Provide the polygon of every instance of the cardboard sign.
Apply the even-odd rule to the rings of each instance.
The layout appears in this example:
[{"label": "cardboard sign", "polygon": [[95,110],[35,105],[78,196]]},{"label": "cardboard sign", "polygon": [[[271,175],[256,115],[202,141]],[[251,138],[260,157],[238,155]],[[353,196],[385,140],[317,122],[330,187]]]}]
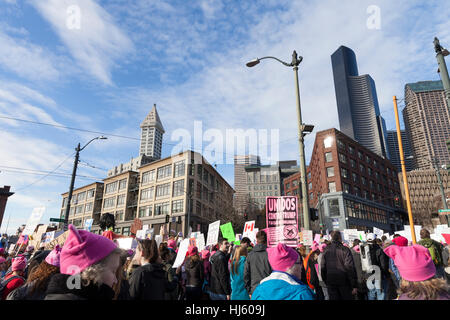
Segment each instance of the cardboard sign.
[{"label": "cardboard sign", "polygon": [[22,232],[22,235],[32,235],[40,221],[45,210],[45,207],[38,207],[33,209],[32,213],[28,220],[25,228]]},{"label": "cardboard sign", "polygon": [[303,237],[303,244],[306,246],[312,246],[313,244],[313,231],[311,230],[304,230],[302,231]]},{"label": "cardboard sign", "polygon": [[[266,223],[268,231],[267,234],[267,244],[269,248],[275,246],[279,243],[283,243],[291,247],[297,247],[298,242],[298,238],[297,236],[299,231],[298,226],[298,198],[295,196],[282,196],[280,197],[266,197]],[[312,241],[312,233],[311,235],[311,243]]]},{"label": "cardboard sign", "polygon": [[383,237],[384,231],[375,227],[373,227],[373,233],[377,235],[377,238],[381,239],[382,235]]},{"label": "cardboard sign", "polygon": [[220,226],[220,229],[222,233],[222,236],[228,240],[230,242],[234,242],[235,240],[235,234],[231,222],[229,222],[225,224]]},{"label": "cardboard sign", "polygon": [[137,243],[136,239],[129,237],[125,238],[119,238],[114,241],[117,241],[119,248],[120,248],[125,250],[136,249],[137,245]]},{"label": "cardboard sign", "polygon": [[53,250],[53,249],[56,245],[60,245],[58,246],[63,247],[69,233],[69,231],[64,232],[60,231],[61,232],[55,232],[54,237],[55,237],[53,240],[46,244],[45,249],[48,250]]},{"label": "cardboard sign", "polygon": [[205,239],[204,234],[201,233],[196,239],[197,240],[196,245],[197,243],[198,250],[199,252],[203,250],[205,247]]},{"label": "cardboard sign", "polygon": [[185,259],[187,251],[188,251],[189,243],[189,239],[185,239],[180,243],[177,255],[174,263],[172,267],[175,268],[177,268],[182,265]]},{"label": "cardboard sign", "polygon": [[219,220],[209,224],[208,231],[207,240],[206,245],[215,245],[218,241],[220,226],[220,220]]},{"label": "cardboard sign", "polygon": [[93,223],[94,219],[86,219],[85,222],[84,226],[84,230],[88,231],[92,231],[91,230]]}]

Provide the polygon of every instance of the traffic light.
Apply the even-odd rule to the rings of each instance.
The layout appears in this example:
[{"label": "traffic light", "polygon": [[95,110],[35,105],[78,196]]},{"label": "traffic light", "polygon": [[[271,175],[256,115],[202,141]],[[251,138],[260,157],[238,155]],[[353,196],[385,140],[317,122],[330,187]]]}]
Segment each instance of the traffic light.
[{"label": "traffic light", "polygon": [[244,219],[247,220],[248,218],[248,213],[244,213]]},{"label": "traffic light", "polygon": [[166,219],[165,222],[166,224],[169,223],[170,216],[168,215],[166,215]]},{"label": "traffic light", "polygon": [[310,219],[312,221],[314,221],[318,219],[318,209],[312,208],[309,209]]},{"label": "traffic light", "polygon": [[398,196],[395,196],[394,199],[394,203],[396,207],[399,207],[400,205],[400,200]]},{"label": "traffic light", "polygon": [[177,224],[181,224],[182,220],[181,222],[181,216],[178,216]]}]

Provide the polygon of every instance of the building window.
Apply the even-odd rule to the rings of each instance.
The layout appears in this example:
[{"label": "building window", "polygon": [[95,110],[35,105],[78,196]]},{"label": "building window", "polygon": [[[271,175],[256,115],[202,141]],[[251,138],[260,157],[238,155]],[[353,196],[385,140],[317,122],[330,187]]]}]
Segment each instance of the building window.
[{"label": "building window", "polygon": [[351,168],[356,168],[356,161],[354,159],[350,159]]},{"label": "building window", "polygon": [[341,173],[342,177],[347,179],[348,177],[348,170],[344,168],[341,168]]},{"label": "building window", "polygon": [[369,185],[371,190],[374,190],[375,188],[375,186],[374,181],[370,180],[369,181]]},{"label": "building window", "polygon": [[155,180],[155,170],[150,170],[152,171],[144,172],[142,175],[142,184],[146,184]]},{"label": "building window", "polygon": [[117,198],[113,197],[108,198],[104,199],[104,203],[103,207],[105,208],[109,208],[114,207],[116,201],[114,200]]},{"label": "building window", "polygon": [[367,184],[367,179],[365,177],[361,177],[361,179],[362,185],[366,186]]},{"label": "building window", "polygon": [[337,144],[339,149],[341,149],[345,150],[345,142],[344,144],[341,140],[337,139]]},{"label": "building window", "polygon": [[173,183],[173,197],[180,196],[184,194],[184,180],[178,180]]},{"label": "building window", "polygon": [[345,183],[343,183],[343,191],[346,193],[351,193],[350,186],[349,184]]},{"label": "building window", "polygon": [[369,156],[367,154],[366,157],[366,161],[369,165],[371,162],[371,160]]},{"label": "building window", "polygon": [[360,167],[360,171],[361,173],[365,173],[365,166],[361,164],[359,165]]},{"label": "building window", "polygon": [[340,215],[339,204],[339,200],[337,199],[329,199],[328,202],[329,215],[332,217],[334,216],[338,216]]},{"label": "building window", "polygon": [[373,171],[369,166],[367,170],[368,170],[368,175],[371,176],[372,176]]},{"label": "building window", "polygon": [[117,206],[121,206],[125,204],[126,196],[126,194],[122,194],[118,196],[117,199]]},{"label": "building window", "polygon": [[89,213],[92,212],[93,206],[93,202],[89,202],[91,203],[87,203],[85,207],[85,213]]},{"label": "building window", "polygon": [[354,155],[355,151],[354,147],[353,147],[349,145],[348,148],[349,153],[353,155]]},{"label": "building window", "polygon": [[325,152],[325,161],[328,163],[333,161],[332,153],[331,152],[327,152],[326,154]]},{"label": "building window", "polygon": [[355,196],[360,197],[360,189],[359,188],[355,186],[354,188],[354,192]]},{"label": "building window", "polygon": [[311,190],[312,189],[312,185],[311,181],[308,185],[308,190]]},{"label": "building window", "polygon": [[105,194],[108,194],[116,191],[117,190],[118,182],[119,181],[115,181],[115,182],[110,183],[106,185],[105,190]]},{"label": "building window", "polygon": [[119,183],[119,190],[123,190],[127,188],[127,178],[120,180]]},{"label": "building window", "polygon": [[334,167],[327,167],[327,177],[334,177]]},{"label": "building window", "polygon": [[361,160],[363,160],[363,153],[360,151],[358,151],[358,158]]},{"label": "building window", "polygon": [[202,207],[200,202],[198,201],[196,201],[196,211],[197,215],[201,216],[201,211]]},{"label": "building window", "polygon": [[149,187],[151,188],[148,188],[141,190],[141,194],[140,201],[153,200],[154,187]]},{"label": "building window", "polygon": [[87,199],[93,198],[95,194],[95,189],[90,189],[92,190],[88,190],[87,193]]},{"label": "building window", "polygon": [[84,192],[80,193],[78,195],[78,202],[81,202],[85,200],[86,193]]},{"label": "building window", "polygon": [[170,177],[171,177],[172,170],[172,166],[171,164],[157,169],[157,178],[158,180],[163,179]]},{"label": "building window", "polygon": [[169,202],[165,202],[163,203],[155,204],[155,215],[164,215],[169,214],[169,208],[170,204]]},{"label": "building window", "polygon": [[83,213],[84,205],[81,205],[76,207],[76,211],[75,214],[79,214]]},{"label": "building window", "polygon": [[328,184],[328,188],[330,193],[336,192],[336,186],[335,182],[329,182]]},{"label": "building window", "polygon": [[340,162],[345,163],[343,164],[347,163],[346,156],[343,154],[339,153],[339,158]]},{"label": "building window", "polygon": [[167,184],[158,185],[156,188],[156,198],[167,196],[171,195],[170,194],[170,183],[165,183]]},{"label": "building window", "polygon": [[67,197],[63,199],[63,203],[62,206],[63,208],[67,206],[67,202],[68,198]]},{"label": "building window", "polygon": [[116,211],[115,218],[116,221],[123,221],[124,219],[124,211],[122,210],[118,211]]},{"label": "building window", "polygon": [[184,211],[184,201],[182,200],[174,200],[176,201],[172,201],[172,213],[179,213]]},{"label": "building window", "polygon": [[147,217],[152,215],[152,206],[143,206],[145,207],[141,207],[140,206],[138,215],[141,219],[141,217]]},{"label": "building window", "polygon": [[328,137],[323,140],[324,144],[324,148],[331,148],[332,146],[333,141],[333,137],[329,136],[331,137]]},{"label": "building window", "polygon": [[286,183],[286,189],[290,189],[290,183],[288,183],[290,182]]},{"label": "building window", "polygon": [[185,174],[185,160],[177,162],[174,165],[174,175],[175,179],[177,177],[184,176]]},{"label": "building window", "polygon": [[129,236],[130,234],[130,227],[123,227],[122,230],[122,235]]},{"label": "building window", "polygon": [[352,181],[355,183],[357,183],[358,179],[358,175],[356,173],[352,173]]}]

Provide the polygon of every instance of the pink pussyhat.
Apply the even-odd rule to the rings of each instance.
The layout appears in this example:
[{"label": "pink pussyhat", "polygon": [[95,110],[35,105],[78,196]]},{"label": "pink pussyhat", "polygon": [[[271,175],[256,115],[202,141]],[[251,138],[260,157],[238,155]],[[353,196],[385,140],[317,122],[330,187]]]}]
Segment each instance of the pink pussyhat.
[{"label": "pink pussyhat", "polygon": [[295,264],[299,257],[299,255],[293,248],[289,247],[282,243],[278,243],[277,247],[271,247],[266,249],[268,255],[268,259],[271,266],[274,271],[280,271],[285,272]]},{"label": "pink pussyhat", "polygon": [[319,251],[321,252],[325,251],[324,250],[327,246],[327,244],[325,243],[323,243],[319,245]]},{"label": "pink pussyhat", "polygon": [[436,273],[436,269],[428,249],[420,245],[404,246],[392,245],[383,250],[391,258],[392,258],[399,271],[402,278],[408,281],[417,282],[426,280],[432,278]]},{"label": "pink pussyhat", "polygon": [[6,259],[2,257],[0,257],[0,264],[1,264],[7,261],[6,260]]},{"label": "pink pussyhat", "polygon": [[360,253],[360,247],[361,246],[357,245],[352,248],[355,252]]},{"label": "pink pussyhat", "polygon": [[393,242],[398,246],[407,246],[408,244],[408,239],[402,236],[400,236],[395,238],[391,241]]},{"label": "pink pussyhat", "polygon": [[80,273],[88,267],[100,261],[106,257],[118,247],[110,240],[102,236],[83,230],[77,230],[73,225],[69,225],[69,234],[60,254],[60,270],[61,274],[65,274],[72,275]]},{"label": "pink pussyhat", "polygon": [[14,258],[12,259],[12,263],[11,268],[12,266],[12,271],[23,271],[26,267],[27,263],[27,259],[26,258],[21,256],[22,257]]},{"label": "pink pussyhat", "polygon": [[319,247],[318,243],[314,241],[312,246],[311,247],[311,251],[315,251],[319,249]]},{"label": "pink pussyhat", "polygon": [[59,267],[60,265],[60,256],[62,249],[59,245],[56,245],[54,249],[49,253],[45,260],[45,262],[56,267]]},{"label": "pink pussyhat", "polygon": [[174,251],[176,248],[176,241],[172,239],[170,240],[168,240],[167,243],[168,248],[172,248]]},{"label": "pink pussyhat", "polygon": [[210,253],[209,250],[205,249],[201,251],[201,256],[203,260],[208,259],[210,257]]}]

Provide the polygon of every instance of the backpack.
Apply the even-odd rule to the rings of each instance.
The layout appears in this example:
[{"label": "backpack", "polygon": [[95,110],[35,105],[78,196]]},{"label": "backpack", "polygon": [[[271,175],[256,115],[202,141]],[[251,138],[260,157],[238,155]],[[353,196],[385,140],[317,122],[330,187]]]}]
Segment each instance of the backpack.
[{"label": "backpack", "polygon": [[26,280],[22,277],[20,276],[13,276],[9,278],[0,282],[0,300],[3,295],[3,293],[9,283],[13,280],[17,279],[21,279],[25,281]]},{"label": "backpack", "polygon": [[437,247],[435,243],[433,243],[428,249],[435,265],[438,266],[443,265],[442,257],[441,256],[440,251]]}]

